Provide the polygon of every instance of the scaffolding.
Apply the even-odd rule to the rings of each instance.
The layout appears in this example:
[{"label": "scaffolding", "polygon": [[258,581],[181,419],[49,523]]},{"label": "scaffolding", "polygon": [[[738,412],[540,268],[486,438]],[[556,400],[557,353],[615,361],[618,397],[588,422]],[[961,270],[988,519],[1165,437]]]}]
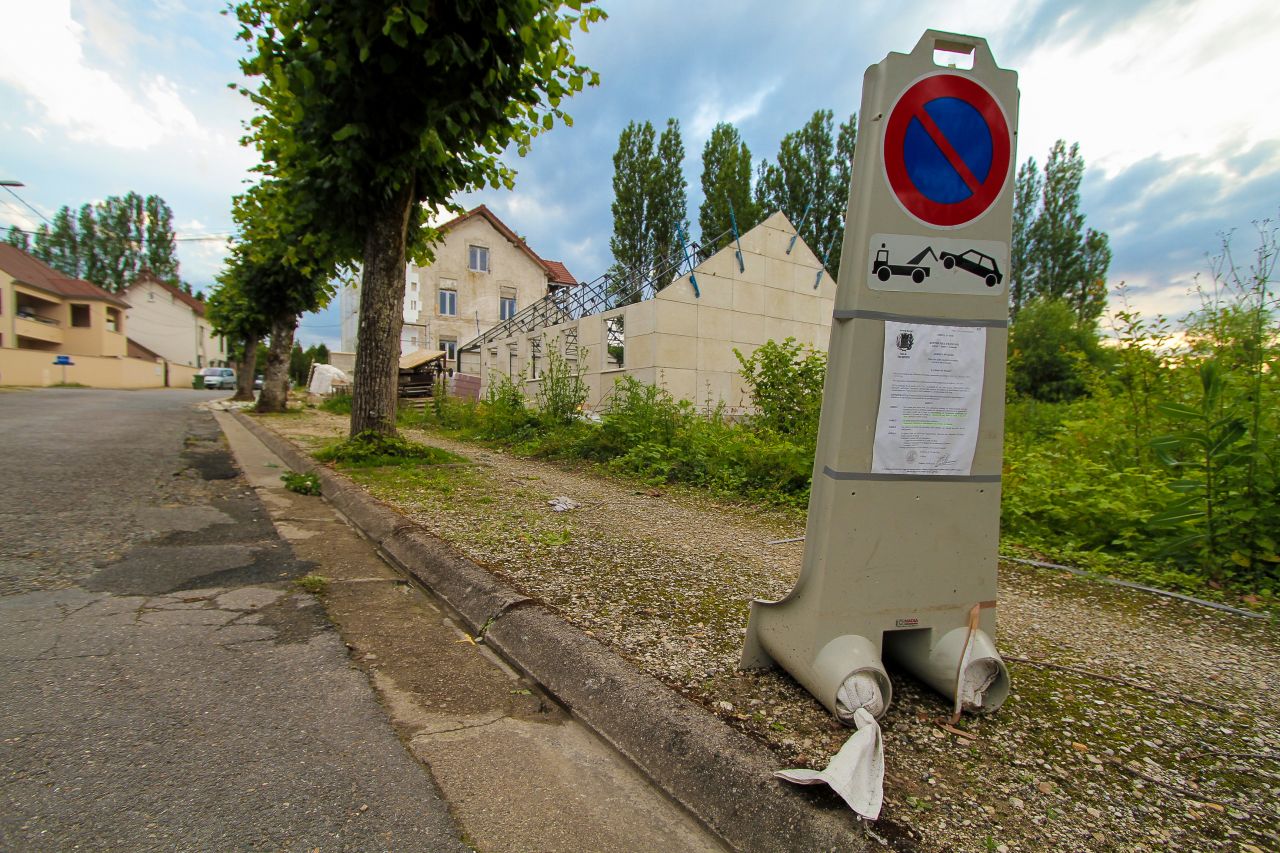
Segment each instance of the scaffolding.
[{"label": "scaffolding", "polygon": [[[487,344],[537,330],[570,322],[617,308],[651,299],[661,290],[676,280],[688,275],[692,278],[696,266],[736,239],[736,229],[731,228],[711,240],[702,243],[681,239],[680,245],[646,274],[641,271],[629,271],[621,276],[608,272],[585,284],[560,288],[459,347],[458,353],[477,351]],[[693,286],[697,295],[696,281]]]}]

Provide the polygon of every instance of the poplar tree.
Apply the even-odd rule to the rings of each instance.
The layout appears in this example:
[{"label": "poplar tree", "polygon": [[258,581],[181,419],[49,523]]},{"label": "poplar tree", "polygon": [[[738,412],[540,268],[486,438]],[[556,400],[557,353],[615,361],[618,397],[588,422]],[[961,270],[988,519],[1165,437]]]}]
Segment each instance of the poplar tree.
[{"label": "poplar tree", "polygon": [[729,123],[721,122],[714,127],[703,149],[701,184],[704,199],[699,210],[699,227],[704,245],[730,229],[730,204],[738,220],[745,222],[759,222],[762,217],[752,193],[751,181],[752,165],[751,152],[735,127]]},{"label": "poplar tree", "polygon": [[16,226],[10,226],[5,239],[5,242],[24,251],[29,251],[31,247],[31,239],[29,234]]},{"label": "poplar tree", "polygon": [[41,224],[37,230],[31,249],[33,255],[69,277],[87,280],[112,293],[120,293],[145,267],[161,280],[176,286],[180,285],[172,212],[163,198],[155,195],[143,197],[134,191],[122,196],[112,196],[97,204],[83,204],[77,213],[67,206],[60,208],[49,225]]},{"label": "poplar tree", "polygon": [[611,288],[616,298],[624,298],[633,292],[646,277],[653,264],[650,211],[648,190],[653,173],[655,130],[650,122],[637,123],[632,121],[620,132],[618,146],[613,157],[614,169],[613,184],[614,200],[611,206],[613,225],[610,247],[614,262],[610,270]]},{"label": "poplar tree", "polygon": [[687,217],[687,184],[683,171],[685,152],[678,120],[670,117],[658,143],[649,193],[649,217],[654,266],[664,273],[664,279],[655,283],[659,290],[671,281],[664,271],[681,247],[680,233],[688,234],[689,224]]},{"label": "poplar tree", "polygon": [[[784,136],[780,144],[776,163],[761,160],[755,194],[761,216],[779,209],[787,216],[811,250],[821,259],[825,256],[827,270],[838,272],[856,137],[856,116],[841,124],[837,136],[834,132],[832,110],[817,110],[803,127]],[[739,231],[749,227],[739,220]]]},{"label": "poplar tree", "polygon": [[[615,262],[610,270],[612,292],[616,300],[636,301],[641,298],[640,287],[657,273],[663,272],[679,248],[679,229],[687,230],[687,184],[683,175],[684,147],[677,120],[672,117],[655,145],[655,130],[650,122],[629,122],[620,134],[614,157],[614,201],[611,207],[614,223],[610,247]],[[669,281],[654,281],[655,288],[661,289]]]},{"label": "poplar tree", "polygon": [[1016,318],[1021,308],[1035,291],[1033,258],[1035,254],[1033,239],[1033,229],[1040,203],[1042,183],[1036,160],[1032,157],[1027,159],[1018,171],[1015,184],[1010,264],[1008,279],[1009,283],[1011,317]]},{"label": "poplar tree", "polygon": [[1080,208],[1080,189],[1086,166],[1077,142],[1069,146],[1059,139],[1052,147],[1041,177],[1032,158],[1023,164],[1016,179],[1010,275],[1011,311],[1015,319],[1023,306],[1038,297],[1065,301],[1082,324],[1093,325],[1105,310],[1107,292],[1106,279],[1111,259],[1108,236],[1103,232],[1085,226],[1085,216]]}]

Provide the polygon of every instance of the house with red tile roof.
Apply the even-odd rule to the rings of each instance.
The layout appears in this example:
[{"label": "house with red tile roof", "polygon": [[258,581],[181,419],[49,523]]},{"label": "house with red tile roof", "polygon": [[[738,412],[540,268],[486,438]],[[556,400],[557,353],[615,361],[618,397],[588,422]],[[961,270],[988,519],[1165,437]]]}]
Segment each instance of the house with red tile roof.
[{"label": "house with red tile roof", "polygon": [[[14,246],[0,242],[0,384],[45,386],[63,381],[126,388],[114,362],[127,357],[126,320],[127,301],[86,281],[70,278]],[[70,361],[64,370],[55,361]],[[78,360],[82,365],[80,370],[72,370]]]},{"label": "house with red tile roof", "polygon": [[[434,261],[428,266],[407,265],[402,353],[423,349],[446,351],[452,360],[459,342],[467,341],[553,292],[577,286],[578,282],[562,262],[542,258],[527,243],[483,204],[439,226],[444,238],[434,246]],[[343,318],[342,349],[352,353],[355,348],[358,287],[343,287],[340,298]]]}]

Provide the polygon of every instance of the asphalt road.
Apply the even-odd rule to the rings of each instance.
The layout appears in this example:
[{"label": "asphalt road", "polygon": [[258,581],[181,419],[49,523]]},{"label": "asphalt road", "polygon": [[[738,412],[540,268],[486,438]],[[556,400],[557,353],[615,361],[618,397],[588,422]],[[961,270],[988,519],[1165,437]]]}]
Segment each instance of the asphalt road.
[{"label": "asphalt road", "polygon": [[118,392],[76,389],[0,392],[0,747],[0,850],[103,849],[466,850],[429,774],[406,753],[316,602],[288,583],[309,568],[277,534],[255,493],[240,480],[213,416],[191,404],[223,395],[192,391]]}]

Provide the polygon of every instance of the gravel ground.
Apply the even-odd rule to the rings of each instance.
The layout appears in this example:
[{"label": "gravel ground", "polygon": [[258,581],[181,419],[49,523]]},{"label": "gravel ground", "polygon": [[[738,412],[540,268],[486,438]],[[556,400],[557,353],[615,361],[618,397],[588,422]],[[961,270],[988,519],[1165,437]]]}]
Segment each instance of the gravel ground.
[{"label": "gravel ground", "polygon": [[[1047,570],[1001,564],[998,644],[1009,663],[1014,691],[998,714],[962,720],[963,737],[937,726],[949,703],[900,672],[893,672],[894,702],[885,717],[886,799],[883,817],[909,829],[924,850],[1280,850],[1280,634],[1275,625]],[[692,490],[650,487],[602,475],[589,466],[532,460],[410,429],[405,435],[459,453],[476,464],[426,469],[363,469],[348,474],[368,490],[652,675],[774,749],[781,766],[822,766],[850,734],[782,671],[744,672],[737,669],[750,599],[782,597],[800,570],[804,543],[768,545],[771,540],[803,535],[803,518],[797,513],[728,504]],[[309,449],[347,432],[346,418],[310,411],[266,419],[273,428]],[[567,496],[581,507],[556,513],[547,502]]]}]

